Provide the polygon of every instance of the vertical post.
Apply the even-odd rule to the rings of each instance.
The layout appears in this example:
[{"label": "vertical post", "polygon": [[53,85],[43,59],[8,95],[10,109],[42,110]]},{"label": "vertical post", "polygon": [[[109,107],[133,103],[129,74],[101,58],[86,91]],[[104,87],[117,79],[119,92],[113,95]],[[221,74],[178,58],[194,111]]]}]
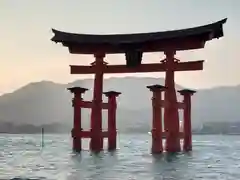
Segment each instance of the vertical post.
[{"label": "vertical post", "polygon": [[41,144],[43,149],[44,145],[44,129],[43,126],[41,130],[43,131],[41,131],[42,137],[42,142]]},{"label": "vertical post", "polygon": [[116,98],[122,93],[114,91],[109,91],[104,93],[108,98],[108,149],[109,151],[116,150],[117,135],[116,122],[116,113],[117,105]]},{"label": "vertical post", "polygon": [[103,71],[104,65],[105,65],[103,60],[105,56],[105,54],[103,53],[96,53],[95,55],[94,53],[95,59],[95,63],[94,61],[93,66],[95,66],[96,71],[95,76],[94,83],[93,98],[93,102],[92,100],[93,105],[91,115],[91,132],[90,149],[95,152],[98,152],[102,150],[103,149],[103,145],[102,126],[102,103],[103,83]]},{"label": "vertical post", "polygon": [[162,93],[165,89],[165,87],[160,85],[154,85],[150,86],[146,86],[153,92],[152,103],[152,146],[151,151],[153,154],[160,153],[163,151],[162,138],[162,109],[161,105],[162,97],[161,95]]},{"label": "vertical post", "polygon": [[169,152],[177,152],[181,151],[180,143],[179,130],[179,118],[177,102],[177,101],[174,78],[174,67],[176,63],[175,61],[174,54],[175,56],[175,51],[170,50],[165,52],[166,57],[166,61],[165,61],[167,69],[166,72],[165,82],[165,86],[167,89],[165,92],[165,98],[164,98],[167,105],[164,109],[164,127],[166,134],[166,151]]},{"label": "vertical post", "polygon": [[82,148],[81,137],[81,133],[82,129],[81,124],[81,108],[80,104],[82,100],[82,94],[89,89],[78,87],[71,87],[73,88],[68,88],[69,91],[74,94],[73,100],[72,103],[73,109],[74,107],[73,113],[73,117],[74,119],[72,132],[73,144],[73,151],[78,152],[80,152]]},{"label": "vertical post", "polygon": [[178,91],[182,96],[183,94],[184,112],[183,114],[184,118],[183,123],[184,139],[183,150],[186,151],[191,151],[192,149],[192,138],[191,121],[191,97],[196,91],[185,89],[183,90]]}]

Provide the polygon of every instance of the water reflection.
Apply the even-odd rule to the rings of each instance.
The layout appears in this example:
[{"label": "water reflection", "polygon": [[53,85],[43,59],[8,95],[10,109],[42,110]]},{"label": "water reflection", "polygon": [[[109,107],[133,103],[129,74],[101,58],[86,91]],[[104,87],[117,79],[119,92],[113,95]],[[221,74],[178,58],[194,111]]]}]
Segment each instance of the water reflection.
[{"label": "water reflection", "polygon": [[70,174],[68,178],[69,180],[76,179],[87,179],[85,178],[92,179],[97,179],[102,180],[100,179],[105,179],[110,176],[114,176],[113,170],[114,172],[114,167],[117,163],[118,159],[117,158],[117,152],[107,152],[93,153],[86,151],[83,152],[79,154],[74,154],[72,157],[73,167],[75,170]]},{"label": "water reflection", "polygon": [[184,174],[187,174],[187,169],[188,169],[186,160],[185,155],[186,154],[178,153],[164,153],[161,155],[153,155],[152,158],[153,159],[152,162],[151,169],[152,175],[154,180],[163,179],[184,179]]}]

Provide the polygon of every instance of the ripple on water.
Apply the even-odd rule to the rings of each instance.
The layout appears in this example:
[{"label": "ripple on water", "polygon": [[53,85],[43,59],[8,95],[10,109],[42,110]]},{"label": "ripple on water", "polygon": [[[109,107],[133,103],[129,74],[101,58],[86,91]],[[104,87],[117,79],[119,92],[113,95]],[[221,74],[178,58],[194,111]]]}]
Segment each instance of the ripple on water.
[{"label": "ripple on water", "polygon": [[[68,180],[83,179],[96,179],[100,180],[111,179],[121,180],[126,179],[135,179],[139,180],[144,179],[154,180],[163,179],[182,179],[186,180],[195,179],[202,179],[206,180],[211,179],[240,179],[240,142],[237,136],[193,136],[193,143],[194,150],[190,153],[180,153],[172,155],[165,154],[152,156],[150,153],[150,136],[142,134],[138,135],[122,135],[118,143],[120,148],[114,153],[103,152],[97,155],[92,154],[87,150],[79,154],[72,153],[71,148],[71,141],[69,135],[46,135],[45,140],[45,146],[43,150],[41,148],[41,135],[1,135],[0,140],[0,179],[5,179],[18,178],[22,179],[26,178],[35,179],[64,179]],[[83,143],[86,150],[88,146],[87,141]]]}]

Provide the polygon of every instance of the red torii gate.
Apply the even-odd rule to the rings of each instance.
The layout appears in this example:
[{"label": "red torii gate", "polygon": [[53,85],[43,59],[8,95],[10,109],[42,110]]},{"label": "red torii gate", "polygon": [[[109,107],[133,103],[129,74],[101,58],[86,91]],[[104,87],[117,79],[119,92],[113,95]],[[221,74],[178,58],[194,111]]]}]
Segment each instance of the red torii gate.
[{"label": "red torii gate", "polygon": [[[128,73],[161,72],[166,72],[165,87],[157,85],[148,87],[153,93],[153,123],[152,138],[153,136],[152,149],[152,153],[158,153],[163,151],[162,144],[162,136],[166,136],[166,151],[171,152],[177,152],[181,150],[180,145],[180,136],[184,137],[184,150],[191,150],[191,123],[190,114],[191,110],[190,101],[190,96],[195,91],[187,90],[183,90],[179,92],[184,96],[184,103],[177,102],[174,78],[174,71],[190,71],[203,69],[203,60],[190,62],[182,62],[174,57],[177,51],[204,48],[206,42],[215,38],[219,38],[223,36],[223,25],[227,19],[210,24],[193,28],[171,31],[149,33],[131,34],[103,35],[76,34],[58,31],[53,29],[54,35],[52,41],[61,43],[68,48],[70,53],[75,54],[94,54],[96,60],[89,66],[70,65],[71,74],[95,74],[94,82],[93,99],[91,102],[83,101],[80,96],[87,89],[76,87],[68,89],[75,94],[73,105],[75,110],[74,117],[74,126],[72,134],[73,138],[73,148],[76,152],[81,150],[81,145],[79,141],[83,137],[91,137],[90,149],[97,152],[101,151],[103,147],[103,137],[109,137],[109,150],[116,149],[116,124],[115,120],[116,102],[116,96],[121,93],[115,92],[104,93],[109,97],[109,103],[102,103],[103,85],[103,75],[107,73]],[[161,51],[165,53],[166,58],[159,63],[145,64],[141,64],[143,52],[159,52]],[[81,125],[80,108],[92,108],[91,119],[91,132],[81,131]],[[115,54],[117,53],[125,53],[126,57],[127,65],[109,65],[103,60],[106,54]],[[109,115],[109,130],[106,132],[102,132],[102,109],[108,109]],[[179,133],[179,118],[178,109],[180,108],[184,109],[184,130],[183,134]],[[162,133],[161,110],[162,106],[164,109],[164,133]],[[163,102],[161,99],[161,91],[165,91]]]}]

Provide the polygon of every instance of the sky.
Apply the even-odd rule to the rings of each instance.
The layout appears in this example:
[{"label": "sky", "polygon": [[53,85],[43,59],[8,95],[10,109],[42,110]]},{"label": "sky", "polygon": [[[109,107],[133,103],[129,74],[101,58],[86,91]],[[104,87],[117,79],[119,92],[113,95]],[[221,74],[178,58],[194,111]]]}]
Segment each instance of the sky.
[{"label": "sky", "polygon": [[[66,83],[77,79],[92,78],[92,75],[71,75],[69,65],[72,64],[78,64],[87,65],[94,61],[93,56],[89,55],[70,55],[67,49],[60,44],[56,44],[50,40],[53,35],[51,28],[63,31],[78,33],[99,34],[133,33],[163,31],[186,28],[203,25],[218,21],[224,18],[228,18],[227,22],[224,26],[224,37],[208,42],[205,48],[200,50],[177,52],[176,57],[183,61],[204,60],[204,71],[186,72],[177,72],[175,82],[189,88],[209,88],[217,86],[231,86],[240,84],[240,61],[239,57],[240,37],[240,0],[203,0],[199,1],[195,0],[117,0],[74,0],[41,0],[37,1],[29,0],[0,0],[0,94],[11,92],[31,82],[36,82],[44,80],[60,83]],[[144,54],[143,61],[145,63],[158,62],[165,57],[161,53]],[[164,77],[164,73],[146,73],[142,74],[122,74],[106,75],[105,77],[139,76],[152,77]],[[107,55],[105,59],[110,64],[125,64],[124,55]]]}]

